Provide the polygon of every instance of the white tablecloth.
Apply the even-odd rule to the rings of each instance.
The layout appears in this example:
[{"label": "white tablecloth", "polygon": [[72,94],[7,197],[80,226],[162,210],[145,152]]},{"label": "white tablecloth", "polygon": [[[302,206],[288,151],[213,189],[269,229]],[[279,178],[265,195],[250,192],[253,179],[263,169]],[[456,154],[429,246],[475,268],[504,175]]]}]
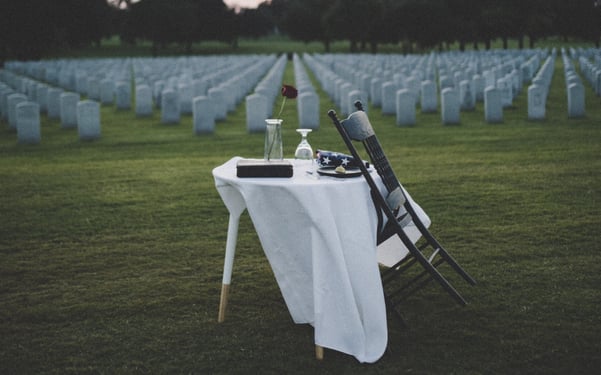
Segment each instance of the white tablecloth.
[{"label": "white tablecloth", "polygon": [[[374,362],[382,356],[387,344],[386,310],[378,264],[376,241],[377,216],[370,196],[368,185],[362,177],[343,179],[322,176],[318,180],[305,172],[311,168],[311,162],[294,160],[294,176],[290,178],[236,178],[236,157],[213,170],[217,190],[231,214],[238,215],[247,209],[294,322],[312,324],[315,329],[315,344],[353,355],[361,362]],[[375,172],[373,176],[383,190],[379,177]]]}]

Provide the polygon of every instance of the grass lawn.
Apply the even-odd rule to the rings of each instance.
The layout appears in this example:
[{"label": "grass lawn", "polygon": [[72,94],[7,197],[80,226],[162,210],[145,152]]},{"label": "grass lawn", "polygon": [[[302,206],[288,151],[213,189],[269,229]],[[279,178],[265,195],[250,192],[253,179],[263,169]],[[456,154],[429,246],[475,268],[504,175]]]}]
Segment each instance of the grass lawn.
[{"label": "grass lawn", "polygon": [[[41,145],[19,145],[4,122],[0,131],[0,374],[84,373],[187,373],[210,374],[241,373],[282,374],[286,373],[537,374],[594,374],[601,368],[601,266],[599,262],[601,217],[601,102],[587,85],[587,117],[568,120],[562,62],[558,57],[545,121],[527,121],[526,89],[505,113],[503,124],[486,124],[481,103],[474,112],[462,112],[460,126],[442,126],[439,114],[417,114],[417,126],[400,128],[376,109],[369,109],[372,122],[399,178],[432,219],[432,231],[479,283],[474,287],[450,277],[470,305],[460,308],[434,283],[414,297],[403,307],[410,329],[403,328],[392,314],[389,318],[389,347],[377,364],[360,364],[352,357],[326,349],[324,362],[314,360],[313,328],[293,324],[247,213],[242,217],[227,320],[218,325],[217,316],[228,217],[210,171],[233,156],[262,157],[263,135],[246,133],[244,104],[217,125],[214,135],[193,136],[191,117],[184,117],[179,125],[161,125],[158,110],[149,118],[136,118],[135,113],[102,106],[102,138],[93,142],[79,142],[76,130],[61,130],[58,122],[43,118]],[[344,145],[325,114],[333,104],[321,93],[321,127],[308,137],[313,147],[344,151]],[[297,143],[295,105],[286,105],[284,120],[284,155],[291,158]],[[292,64],[288,65],[284,81],[293,82]]]}]

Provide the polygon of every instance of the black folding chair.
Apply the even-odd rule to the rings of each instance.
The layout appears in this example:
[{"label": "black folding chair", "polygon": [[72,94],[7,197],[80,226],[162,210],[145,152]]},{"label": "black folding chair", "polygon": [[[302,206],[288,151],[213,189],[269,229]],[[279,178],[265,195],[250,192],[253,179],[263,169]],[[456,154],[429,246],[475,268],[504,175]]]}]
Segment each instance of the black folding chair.
[{"label": "black folding chair", "polygon": [[[330,110],[328,114],[342,137],[352,156],[357,160],[362,160],[352,141],[357,141],[362,143],[374,167],[381,178],[387,192],[386,197],[381,193],[366,166],[362,163],[358,163],[360,169],[371,190],[371,194],[379,216],[377,245],[379,245],[394,235],[398,236],[403,244],[408,250],[408,255],[386,270],[382,272],[382,278],[385,289],[385,297],[388,308],[396,312],[402,320],[399,304],[431,281],[436,280],[451,297],[461,305],[466,305],[466,301],[439,271],[438,267],[445,263],[449,265],[471,285],[475,285],[476,281],[465,271],[461,267],[435,238],[420,219],[407,197],[388,160],[385,155],[366,114],[363,110],[360,102],[356,102],[357,111],[352,113],[347,119],[339,121],[334,110]],[[396,279],[413,265],[421,265],[422,269],[417,275],[408,280],[391,286],[391,282]],[[412,221],[423,237],[416,245],[412,242],[404,229]]]}]

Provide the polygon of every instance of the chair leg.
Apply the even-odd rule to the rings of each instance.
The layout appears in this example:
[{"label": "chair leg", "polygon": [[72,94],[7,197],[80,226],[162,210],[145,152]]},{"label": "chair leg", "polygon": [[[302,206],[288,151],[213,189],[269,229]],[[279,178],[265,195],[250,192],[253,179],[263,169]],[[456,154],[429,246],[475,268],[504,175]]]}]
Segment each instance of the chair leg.
[{"label": "chair leg", "polygon": [[220,299],[220,303],[218,315],[218,322],[221,323],[225,320],[225,314],[229,292],[229,289],[230,285],[228,284],[222,284],[221,294]]}]

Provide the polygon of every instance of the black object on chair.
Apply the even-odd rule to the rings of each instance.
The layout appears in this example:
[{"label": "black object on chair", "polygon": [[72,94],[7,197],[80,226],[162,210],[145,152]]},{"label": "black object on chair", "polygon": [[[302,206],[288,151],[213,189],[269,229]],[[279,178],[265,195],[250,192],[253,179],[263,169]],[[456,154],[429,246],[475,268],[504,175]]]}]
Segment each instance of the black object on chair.
[{"label": "black object on chair", "polygon": [[[476,281],[461,267],[436,239],[420,219],[404,192],[385,155],[366,114],[360,102],[355,102],[357,111],[352,113],[347,119],[340,121],[334,111],[330,110],[328,114],[342,137],[352,156],[357,160],[362,160],[352,141],[357,141],[362,143],[372,163],[382,180],[387,191],[386,197],[381,193],[365,165],[360,163],[359,167],[370,188],[372,197],[379,216],[378,233],[378,245],[395,235],[399,237],[402,243],[409,251],[408,255],[388,269],[382,272],[382,279],[386,290],[385,295],[387,306],[401,316],[398,306],[401,302],[431,281],[436,280],[451,297],[461,305],[466,305],[466,301],[460,294],[439,271],[438,267],[445,263],[449,265],[471,285],[475,285]],[[396,288],[389,287],[390,283],[412,266],[417,264],[421,265],[423,270],[406,282],[399,282]],[[415,245],[409,238],[404,229],[411,221],[422,235],[422,239]],[[382,212],[387,220],[383,225]]]}]

